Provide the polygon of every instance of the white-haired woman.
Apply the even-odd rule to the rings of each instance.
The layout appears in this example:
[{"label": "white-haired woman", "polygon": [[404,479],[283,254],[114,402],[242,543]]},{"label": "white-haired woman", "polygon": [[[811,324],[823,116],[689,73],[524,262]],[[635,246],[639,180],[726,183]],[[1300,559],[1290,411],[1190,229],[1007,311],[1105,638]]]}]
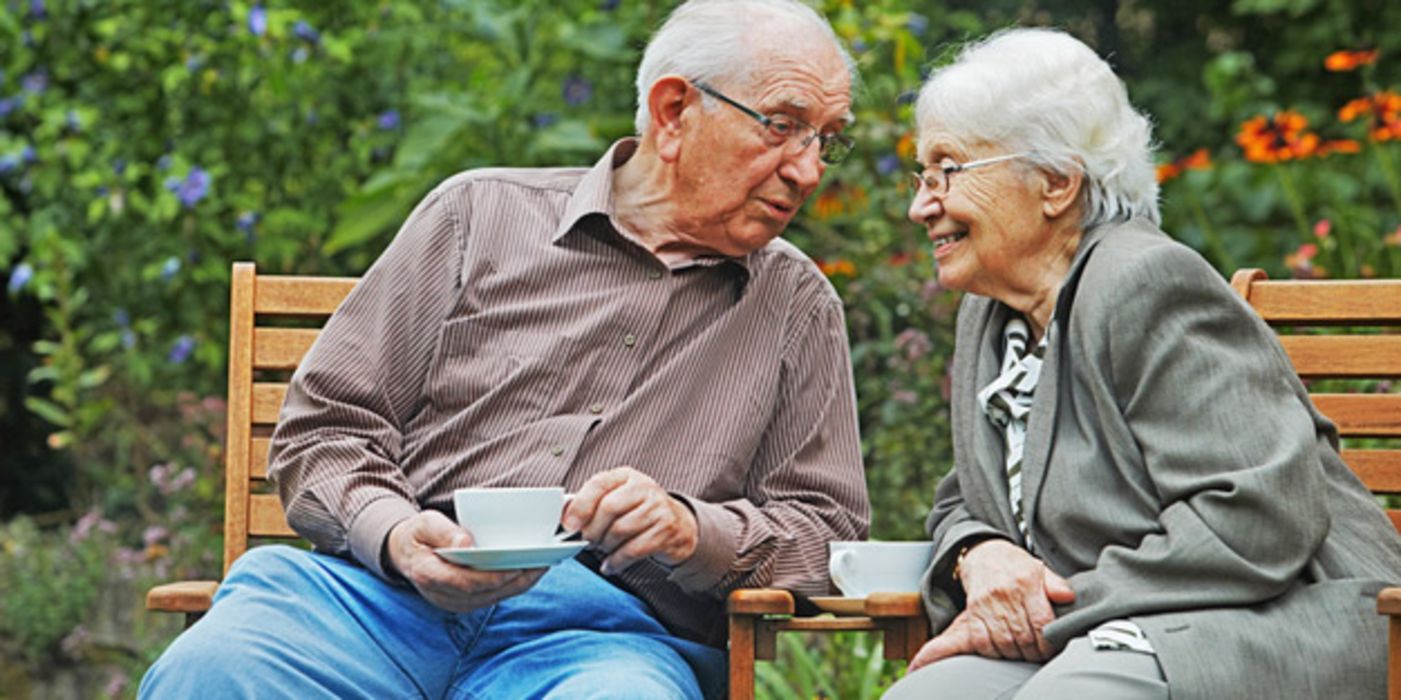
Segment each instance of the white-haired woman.
[{"label": "white-haired woman", "polygon": [[919,159],[923,166],[908,216],[928,230],[942,286],[967,291],[959,313],[953,383],[954,468],[938,487],[927,527],[938,548],[923,589],[935,636],[887,698],[1137,699],[1381,697],[1385,684],[1385,624],[1374,612],[1374,595],[1386,582],[1401,579],[1401,541],[1379,508],[1337,455],[1336,428],[1315,410],[1272,333],[1197,254],[1159,231],[1149,121],[1129,104],[1122,82],[1090,48],[1062,32],[1026,29],[1005,31],[969,48],[925,84],[917,108]]}]

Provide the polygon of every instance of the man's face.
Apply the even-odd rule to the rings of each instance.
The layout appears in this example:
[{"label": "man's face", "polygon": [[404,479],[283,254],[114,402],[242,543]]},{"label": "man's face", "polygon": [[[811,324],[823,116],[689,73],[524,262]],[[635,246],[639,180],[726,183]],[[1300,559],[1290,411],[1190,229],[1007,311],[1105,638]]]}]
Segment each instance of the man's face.
[{"label": "man's face", "polygon": [[[814,138],[805,148],[799,144],[810,132],[801,128],[787,141],[776,140],[770,130],[753,117],[729,105],[716,103],[708,111],[704,107],[698,90],[689,106],[681,156],[677,164],[679,213],[683,228],[696,244],[720,254],[737,257],[759,249],[783,231],[800,206],[815,190],[827,166],[819,160],[820,139]],[[841,132],[850,117],[850,77],[842,60],[827,42],[789,42],[806,44],[788,51],[773,49],[760,55],[750,84],[710,86],[764,116],[785,115],[815,127],[822,134]]]}]

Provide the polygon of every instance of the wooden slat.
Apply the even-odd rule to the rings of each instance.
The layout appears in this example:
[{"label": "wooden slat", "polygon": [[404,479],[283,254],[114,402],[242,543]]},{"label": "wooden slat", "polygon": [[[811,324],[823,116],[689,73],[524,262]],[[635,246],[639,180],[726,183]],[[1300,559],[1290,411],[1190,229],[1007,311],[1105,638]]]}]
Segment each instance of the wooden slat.
[{"label": "wooden slat", "polygon": [[1401,493],[1401,450],[1393,449],[1344,449],[1341,456],[1369,489],[1375,493]]},{"label": "wooden slat", "polygon": [[1401,394],[1342,394],[1320,393],[1310,397],[1317,408],[1338,426],[1340,433],[1345,437],[1401,437]]},{"label": "wooden slat", "polygon": [[270,425],[276,423],[280,410],[286,394],[288,385],[284,383],[259,382],[252,384],[252,407],[251,422],[255,424],[266,424]]},{"label": "wooden slat", "polygon": [[1251,283],[1247,299],[1260,315],[1272,324],[1305,325],[1309,324],[1328,325],[1344,324],[1357,325],[1401,323],[1401,280],[1389,279],[1385,280],[1338,280],[1280,281],[1258,280]]},{"label": "wooden slat", "polygon": [[308,328],[254,328],[254,369],[271,370],[295,370],[320,333],[320,329]]},{"label": "wooden slat", "polygon": [[230,291],[230,327],[228,383],[227,442],[225,473],[224,574],[247,548],[247,509],[249,486],[249,450],[251,439],[250,419],[254,412],[251,388],[252,380],[253,300],[257,268],[251,263],[235,263],[232,269]]},{"label": "wooden slat", "polygon": [[1401,335],[1285,335],[1280,340],[1300,376],[1307,378],[1373,378],[1401,376]]},{"label": "wooden slat", "polygon": [[328,316],[334,311],[349,293],[358,280],[351,278],[287,276],[259,277],[256,291],[255,314],[302,317],[313,316]]},{"label": "wooden slat", "polygon": [[1395,528],[1399,531],[1401,531],[1401,510],[1393,509],[1387,509],[1386,513]]},{"label": "wooden slat", "polygon": [[169,612],[203,612],[209,609],[214,594],[220,582],[203,580],[205,581],[182,581],[157,586],[149,590],[146,597],[147,610]]},{"label": "wooden slat", "polygon": [[808,632],[867,631],[881,629],[879,624],[867,617],[796,617],[780,620],[766,620],[762,623],[772,625],[776,630]]},{"label": "wooden slat", "polygon": [[268,494],[252,494],[249,499],[249,535],[255,537],[294,537],[298,536],[287,524],[280,500],[276,495]]},{"label": "wooden slat", "polygon": [[249,464],[250,464],[250,479],[260,480],[267,478],[268,458],[270,439],[263,437],[256,437],[252,439]]}]

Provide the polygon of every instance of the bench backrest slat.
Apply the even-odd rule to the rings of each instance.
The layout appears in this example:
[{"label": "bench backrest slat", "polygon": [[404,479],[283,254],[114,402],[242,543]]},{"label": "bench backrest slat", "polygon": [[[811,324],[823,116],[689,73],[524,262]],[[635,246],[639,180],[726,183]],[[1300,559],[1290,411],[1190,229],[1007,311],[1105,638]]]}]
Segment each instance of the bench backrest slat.
[{"label": "bench backrest slat", "polygon": [[[224,572],[246,551],[252,538],[296,538],[296,533],[288,526],[277,494],[268,492],[267,478],[269,437],[276,424],[289,379],[317,337],[321,325],[333,313],[358,281],[352,278],[258,275],[253,263],[234,263],[231,284],[227,431]],[[285,319],[298,319],[297,327],[286,326]],[[275,379],[259,376],[277,372],[284,376]]]}]

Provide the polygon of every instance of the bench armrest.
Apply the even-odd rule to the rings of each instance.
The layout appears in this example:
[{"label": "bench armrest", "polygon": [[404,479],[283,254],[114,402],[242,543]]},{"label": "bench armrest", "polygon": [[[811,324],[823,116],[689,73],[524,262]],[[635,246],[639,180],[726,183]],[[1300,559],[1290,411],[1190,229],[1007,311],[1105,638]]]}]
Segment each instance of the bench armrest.
[{"label": "bench armrest", "polygon": [[209,609],[215,592],[219,585],[219,581],[182,581],[156,586],[149,590],[146,597],[146,609],[153,611],[188,613],[203,613]]}]

